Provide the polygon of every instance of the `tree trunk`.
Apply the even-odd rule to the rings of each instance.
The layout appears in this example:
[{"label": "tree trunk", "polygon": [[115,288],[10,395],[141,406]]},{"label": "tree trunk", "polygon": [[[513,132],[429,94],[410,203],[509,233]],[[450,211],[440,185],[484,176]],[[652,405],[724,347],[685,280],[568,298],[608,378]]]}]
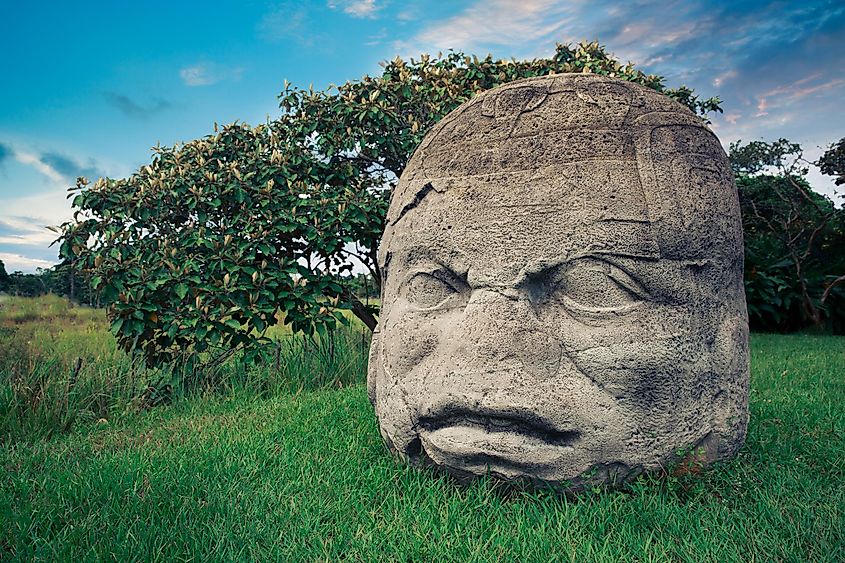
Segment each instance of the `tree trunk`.
[{"label": "tree trunk", "polygon": [[374,331],[378,323],[376,317],[369,312],[364,304],[348,289],[344,287],[342,298],[350,303],[352,313],[368,327],[372,331]]},{"label": "tree trunk", "polygon": [[71,262],[69,269],[69,298],[71,302],[75,302],[75,278],[74,273],[75,263]]}]

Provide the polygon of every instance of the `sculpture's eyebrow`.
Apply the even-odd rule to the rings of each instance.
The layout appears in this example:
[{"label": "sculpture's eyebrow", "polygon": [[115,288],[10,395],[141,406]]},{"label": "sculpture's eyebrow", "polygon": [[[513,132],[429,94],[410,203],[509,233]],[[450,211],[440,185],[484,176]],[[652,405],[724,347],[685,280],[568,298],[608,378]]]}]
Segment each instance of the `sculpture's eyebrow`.
[{"label": "sculpture's eyebrow", "polygon": [[[627,274],[636,277],[644,273],[637,266],[656,262],[660,260],[659,256],[637,254],[621,252],[599,251],[589,251],[527,265],[519,277],[524,279],[547,275],[579,260],[590,259],[606,262],[617,267]],[[483,265],[463,264],[459,265],[448,259],[448,255],[440,256],[430,251],[417,248],[386,251],[384,278],[388,277],[388,270],[399,261],[408,269],[419,270],[420,268],[443,269],[451,272],[459,278],[465,279],[470,270],[478,270]]]},{"label": "sculpture's eyebrow", "polygon": [[406,263],[415,264],[420,262],[433,261],[427,253],[417,251],[415,252],[404,249],[398,250],[388,250],[385,255],[385,262],[390,263],[403,258]]},{"label": "sculpture's eyebrow", "polygon": [[590,257],[607,261],[616,261],[615,259],[631,260],[637,262],[655,262],[661,260],[660,256],[656,254],[649,254],[635,253],[607,250],[609,251],[592,251],[571,257],[569,261],[585,257]]},{"label": "sculpture's eyebrow", "polygon": [[646,262],[650,263],[654,263],[660,260],[660,256],[608,251],[588,251],[560,257],[552,261],[542,262],[526,268],[526,274],[530,276],[543,274],[555,270],[579,260],[590,259],[607,262],[624,269],[623,265],[631,262],[640,263]]},{"label": "sculpture's eyebrow", "polygon": [[427,251],[420,251],[420,249],[403,249],[396,251],[387,251],[385,262],[386,264],[395,264],[398,259],[402,263],[411,268],[418,268],[422,267],[434,269],[438,268],[447,270],[453,273],[458,277],[465,277],[466,271],[453,264],[451,260],[443,259],[432,253]]}]

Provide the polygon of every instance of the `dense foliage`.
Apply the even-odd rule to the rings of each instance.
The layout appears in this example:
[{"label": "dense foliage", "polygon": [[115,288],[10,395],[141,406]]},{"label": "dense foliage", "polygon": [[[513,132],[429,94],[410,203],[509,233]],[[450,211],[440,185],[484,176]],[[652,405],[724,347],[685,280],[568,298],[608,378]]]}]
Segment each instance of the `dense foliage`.
[{"label": "dense foliage", "polygon": [[811,163],[805,160],[800,145],[784,139],[772,142],[756,141],[745,144],[738,142],[731,146],[730,155],[737,181],[743,217],[746,263],[745,282],[751,326],[759,330],[790,331],[808,327],[826,327],[838,333],[845,332],[845,236],[845,210],[836,207],[831,199],[812,190],[805,177]]},{"label": "dense foliage", "polygon": [[835,185],[841,185],[845,184],[845,138],[841,138],[838,142],[831,144],[822,156],[817,163],[822,173],[826,175],[835,176]]},{"label": "dense foliage", "polygon": [[357,263],[367,270],[375,288],[382,282],[375,257],[390,194],[415,147],[437,121],[475,93],[520,78],[567,72],[589,72],[630,80],[670,95],[702,115],[719,110],[719,99],[699,100],[689,88],[667,89],[661,77],[646,74],[609,56],[598,43],[583,43],[575,47],[559,44],[551,58],[521,61],[471,57],[458,52],[406,61],[398,58],[385,64],[383,73],[322,91],[304,90],[287,85],[279,98],[283,113],[278,119],[255,127],[236,123],[185,145],[157,148],[152,162],[126,179],[79,180],[74,192],[75,220],[62,226],[60,255],[88,273],[107,307],[113,330],[124,349],[138,349],[152,362],[168,361],[214,348],[224,356],[243,345],[251,353],[260,349],[265,330],[282,318],[296,331],[321,333],[346,320],[340,309],[348,309],[372,329],[375,325],[374,309],[361,303],[344,281]]},{"label": "dense foliage", "polygon": [[9,284],[9,276],[6,271],[5,266],[2,260],[0,260],[0,292],[4,292],[8,290]]},{"label": "dense foliage", "polygon": [[336,258],[346,243],[359,237],[358,230],[368,230],[381,223],[370,207],[379,194],[341,181],[326,162],[312,156],[279,122],[256,127],[234,124],[211,136],[171,148],[158,148],[152,163],[124,180],[101,179],[89,188],[81,181],[73,203],[88,216],[67,229],[61,252],[75,257],[94,273],[92,282],[108,305],[113,329],[124,348],[139,346],[151,360],[171,360],[180,350],[206,351],[210,346],[230,351],[240,345],[260,343],[267,328],[275,324],[280,308],[295,331],[322,332],[343,318],[339,311],[329,309],[343,298],[356,299],[338,283],[345,266]]}]

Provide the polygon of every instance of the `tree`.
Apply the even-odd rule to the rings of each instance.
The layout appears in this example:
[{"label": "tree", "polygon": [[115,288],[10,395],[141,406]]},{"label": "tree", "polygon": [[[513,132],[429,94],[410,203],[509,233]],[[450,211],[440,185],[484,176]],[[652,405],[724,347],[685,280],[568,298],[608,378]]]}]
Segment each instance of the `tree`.
[{"label": "tree", "polygon": [[702,115],[720,110],[718,98],[699,100],[689,88],[667,89],[661,77],[646,74],[609,56],[597,42],[575,46],[558,45],[552,58],[523,61],[471,57],[458,52],[406,61],[398,58],[385,64],[383,73],[322,91],[297,89],[287,83],[280,97],[281,117],[256,127],[234,123],[204,138],[173,147],[156,147],[153,161],[126,179],[101,179],[92,184],[81,178],[73,191],[74,220],[61,226],[61,256],[88,273],[107,307],[113,330],[124,349],[140,349],[151,362],[171,361],[187,353],[215,350],[223,357],[242,345],[252,353],[260,348],[266,329],[276,323],[281,312],[294,331],[323,334],[345,320],[340,309],[349,309],[371,329],[376,325],[375,309],[360,302],[347,282],[356,266],[366,270],[377,289],[381,282],[376,256],[391,192],[416,146],[436,122],[477,92],[520,78],[567,72],[590,72],[630,80],[670,95]]},{"label": "tree", "polygon": [[841,138],[837,143],[832,143],[816,163],[822,174],[835,176],[835,182],[836,186],[845,184],[845,138]]},{"label": "tree", "polygon": [[9,285],[9,276],[5,269],[5,266],[2,260],[0,260],[0,292],[4,292],[8,291]]},{"label": "tree", "polygon": [[13,295],[28,297],[34,297],[46,294],[48,291],[41,270],[34,274],[29,274],[16,271],[9,275],[9,283],[8,292]]},{"label": "tree", "polygon": [[278,123],[253,127],[237,124],[222,128],[217,134],[171,148],[157,148],[153,162],[124,180],[101,179],[89,187],[84,178],[79,180],[73,204],[78,210],[78,221],[63,225],[61,254],[92,273],[91,283],[108,305],[112,328],[124,348],[139,347],[151,362],[175,360],[184,351],[218,351],[221,359],[240,346],[248,345],[254,352],[281,308],[294,331],[323,332],[344,318],[339,310],[331,310],[345,294],[338,277],[344,266],[335,258],[358,224],[376,220],[360,202],[372,196],[368,190],[341,184],[324,163],[295,146],[290,135],[280,133]]},{"label": "tree", "polygon": [[805,177],[811,163],[804,158],[801,146],[783,138],[772,142],[755,141],[743,145],[740,140],[730,146],[730,158],[736,175],[744,224],[746,263],[745,283],[752,323],[756,328],[791,330],[810,325],[821,326],[827,318],[836,318],[838,313],[829,301],[843,279],[842,274],[845,270],[845,241],[843,212],[835,207],[830,199],[812,190]]},{"label": "tree", "polygon": [[92,290],[89,275],[84,272],[78,272],[70,262],[63,262],[48,269],[38,269],[37,271],[47,291],[56,295],[63,296],[77,303],[85,303],[91,306],[98,306],[96,293]]}]

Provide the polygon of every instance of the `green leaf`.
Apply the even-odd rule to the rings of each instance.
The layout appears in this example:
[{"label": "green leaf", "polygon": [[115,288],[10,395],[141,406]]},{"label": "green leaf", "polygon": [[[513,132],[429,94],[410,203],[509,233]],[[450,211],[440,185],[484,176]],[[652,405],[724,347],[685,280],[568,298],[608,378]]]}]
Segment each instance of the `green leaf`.
[{"label": "green leaf", "polygon": [[187,294],[189,290],[188,286],[183,283],[179,283],[174,287],[174,291],[179,298],[180,299],[184,299]]}]

